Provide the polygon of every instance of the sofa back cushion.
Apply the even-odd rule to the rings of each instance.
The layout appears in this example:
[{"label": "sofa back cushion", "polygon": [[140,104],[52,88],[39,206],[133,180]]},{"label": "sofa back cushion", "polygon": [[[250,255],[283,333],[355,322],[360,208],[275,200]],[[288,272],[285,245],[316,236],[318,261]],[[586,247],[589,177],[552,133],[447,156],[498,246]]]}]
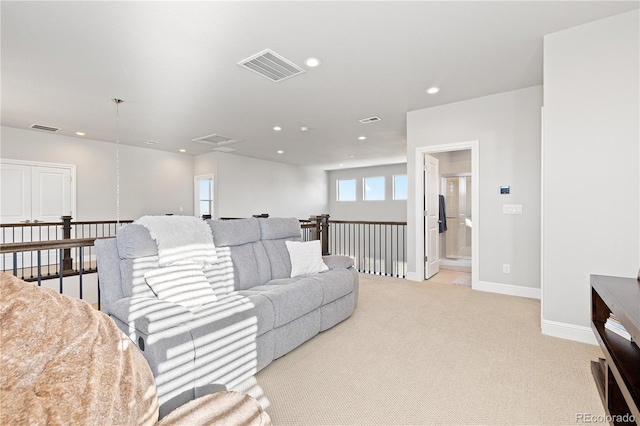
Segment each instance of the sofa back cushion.
[{"label": "sofa back cushion", "polygon": [[[145,273],[159,268],[157,245],[143,225],[130,224],[118,229],[116,240],[120,262],[122,292],[126,298],[134,296],[156,298],[156,296],[147,283],[144,277]],[[211,269],[206,269],[204,273],[212,287],[215,296],[226,294],[233,291],[233,280],[231,266],[231,259],[229,251],[225,249],[218,251],[218,263],[212,265]]]},{"label": "sofa back cushion", "polygon": [[301,228],[299,220],[295,218],[258,218],[262,243],[268,259],[271,271],[271,279],[285,278],[290,277],[291,271],[291,263],[289,253],[284,241],[301,241]]},{"label": "sofa back cushion", "polygon": [[259,285],[263,285],[271,279],[271,266],[264,247],[260,240],[261,234],[258,219],[254,218],[232,220],[208,220],[213,232],[214,243],[219,253],[223,249],[229,250],[233,268],[234,286],[236,290],[244,290]]}]

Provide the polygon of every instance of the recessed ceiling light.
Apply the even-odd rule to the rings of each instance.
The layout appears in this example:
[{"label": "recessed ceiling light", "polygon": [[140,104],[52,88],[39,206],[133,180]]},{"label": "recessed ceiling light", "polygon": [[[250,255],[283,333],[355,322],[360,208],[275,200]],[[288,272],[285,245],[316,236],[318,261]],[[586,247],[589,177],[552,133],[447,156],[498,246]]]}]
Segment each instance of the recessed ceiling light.
[{"label": "recessed ceiling light", "polygon": [[281,131],[282,129],[282,128],[278,126],[274,126],[273,129],[275,131]]},{"label": "recessed ceiling light", "polygon": [[320,60],[316,58],[309,58],[305,60],[304,63],[307,67],[316,67],[320,65]]},{"label": "recessed ceiling light", "polygon": [[437,87],[432,87],[426,90],[428,91],[425,91],[429,94],[433,94],[438,93],[440,89]]},{"label": "recessed ceiling light", "polygon": [[350,155],[349,158],[355,158],[355,155]]},{"label": "recessed ceiling light", "polygon": [[285,152],[282,150],[278,150],[277,152],[278,154],[282,154]]},{"label": "recessed ceiling light", "polygon": [[145,144],[150,145],[154,145],[158,143],[157,141],[149,140],[145,142],[147,143]]},{"label": "recessed ceiling light", "polygon": [[366,136],[359,136],[358,139],[361,140],[365,140],[367,139]]},{"label": "recessed ceiling light", "polygon": [[76,135],[81,136],[85,136],[85,133],[83,132],[75,132]]},{"label": "recessed ceiling light", "polygon": [[181,153],[185,153],[187,151],[185,149],[181,149],[179,150]]},{"label": "recessed ceiling light", "polygon": [[301,126],[303,127],[300,127],[300,130],[304,132],[306,132],[310,129],[309,128],[305,126]]}]

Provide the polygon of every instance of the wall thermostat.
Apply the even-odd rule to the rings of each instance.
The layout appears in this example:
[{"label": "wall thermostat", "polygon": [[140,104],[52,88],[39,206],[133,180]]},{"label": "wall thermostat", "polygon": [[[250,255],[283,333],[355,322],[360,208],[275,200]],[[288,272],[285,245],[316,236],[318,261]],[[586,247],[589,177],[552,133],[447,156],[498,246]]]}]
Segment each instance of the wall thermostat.
[{"label": "wall thermostat", "polygon": [[509,194],[510,192],[510,186],[500,186],[500,194]]}]

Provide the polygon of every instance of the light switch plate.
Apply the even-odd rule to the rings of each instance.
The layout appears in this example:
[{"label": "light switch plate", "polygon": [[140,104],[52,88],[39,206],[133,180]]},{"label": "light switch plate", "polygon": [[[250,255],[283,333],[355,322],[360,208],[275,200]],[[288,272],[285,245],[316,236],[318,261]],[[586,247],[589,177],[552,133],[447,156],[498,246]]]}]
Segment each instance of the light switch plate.
[{"label": "light switch plate", "polygon": [[505,204],[504,206],[503,204],[503,214],[506,214],[521,215],[523,210],[522,209],[522,205],[509,205]]}]

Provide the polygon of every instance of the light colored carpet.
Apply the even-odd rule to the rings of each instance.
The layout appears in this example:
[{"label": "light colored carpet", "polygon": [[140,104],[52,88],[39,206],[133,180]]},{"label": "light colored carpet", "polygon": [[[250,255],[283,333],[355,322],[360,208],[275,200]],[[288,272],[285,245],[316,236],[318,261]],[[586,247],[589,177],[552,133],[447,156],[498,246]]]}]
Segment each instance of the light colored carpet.
[{"label": "light colored carpet", "polygon": [[590,371],[590,361],[602,356],[599,347],[545,336],[540,333],[540,301],[475,291],[467,287],[434,282],[420,283],[397,279],[361,274],[360,300],[354,316],[314,338],[262,370],[256,377],[270,403],[267,411],[276,425],[575,425],[577,413],[605,414]]},{"label": "light colored carpet", "polygon": [[455,279],[452,283],[452,284],[457,285],[470,286],[472,285],[471,278],[471,274],[464,274]]}]

